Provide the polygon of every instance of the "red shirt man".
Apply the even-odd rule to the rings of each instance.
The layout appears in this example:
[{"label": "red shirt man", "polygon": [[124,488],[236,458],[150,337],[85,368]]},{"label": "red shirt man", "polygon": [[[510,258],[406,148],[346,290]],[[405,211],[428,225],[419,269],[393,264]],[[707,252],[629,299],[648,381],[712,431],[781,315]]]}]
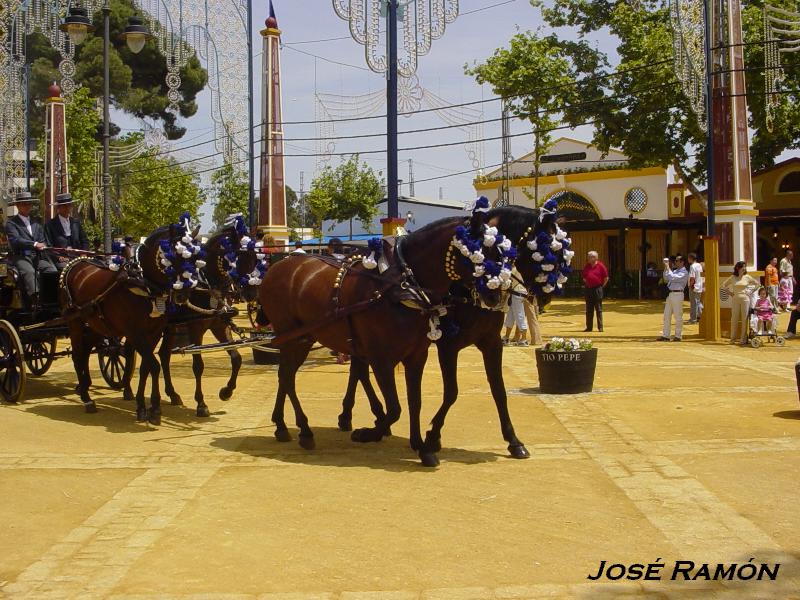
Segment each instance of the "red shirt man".
[{"label": "red shirt man", "polygon": [[586,332],[592,331],[594,318],[596,313],[597,321],[598,331],[603,332],[602,300],[603,298],[603,288],[607,283],[609,278],[607,269],[603,263],[599,261],[597,251],[590,251],[587,255],[587,263],[582,271],[582,276],[585,286],[586,316]]}]

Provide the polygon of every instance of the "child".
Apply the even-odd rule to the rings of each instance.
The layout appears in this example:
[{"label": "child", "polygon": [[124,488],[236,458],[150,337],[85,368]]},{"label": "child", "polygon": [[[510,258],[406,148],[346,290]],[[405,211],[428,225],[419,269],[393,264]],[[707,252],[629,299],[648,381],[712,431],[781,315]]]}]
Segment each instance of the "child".
[{"label": "child", "polygon": [[781,311],[788,311],[792,298],[792,278],[785,273],[783,273],[779,283],[778,300],[778,305]]},{"label": "child", "polygon": [[775,334],[777,323],[777,319],[775,315],[775,311],[766,289],[763,286],[758,289],[758,299],[756,300],[754,309],[757,320],[760,325],[760,329],[761,333],[766,333]]}]

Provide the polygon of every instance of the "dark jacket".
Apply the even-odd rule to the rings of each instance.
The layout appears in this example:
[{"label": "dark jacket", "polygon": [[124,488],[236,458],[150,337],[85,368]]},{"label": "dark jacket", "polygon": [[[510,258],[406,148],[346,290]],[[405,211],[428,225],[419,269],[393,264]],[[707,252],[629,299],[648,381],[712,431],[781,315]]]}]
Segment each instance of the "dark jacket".
[{"label": "dark jacket", "polygon": [[43,226],[38,222],[31,219],[31,227],[33,235],[29,233],[27,228],[22,220],[17,214],[6,219],[5,231],[12,254],[16,256],[24,256],[29,257],[34,254],[34,243],[38,241],[47,244]]},{"label": "dark jacket", "polygon": [[49,246],[61,248],[69,248],[85,250],[89,250],[89,242],[81,222],[77,219],[70,217],[70,237],[64,234],[63,228],[58,216],[48,221],[45,226],[45,235]]}]

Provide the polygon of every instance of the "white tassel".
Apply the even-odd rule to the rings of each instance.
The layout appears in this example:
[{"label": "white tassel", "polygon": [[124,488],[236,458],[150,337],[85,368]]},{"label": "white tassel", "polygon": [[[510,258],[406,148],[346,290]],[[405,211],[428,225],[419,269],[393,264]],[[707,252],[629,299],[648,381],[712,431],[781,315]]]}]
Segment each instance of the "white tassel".
[{"label": "white tassel", "polygon": [[476,277],[482,277],[485,273],[485,266],[483,265],[477,265],[474,267],[474,271],[473,275]]},{"label": "white tassel", "polygon": [[538,252],[534,252],[532,256],[533,260],[540,262],[542,261],[544,257],[545,256]]},{"label": "white tassel", "polygon": [[504,268],[500,272],[499,276],[500,278],[503,282],[512,280],[511,279],[512,273],[510,269]]},{"label": "white tassel", "polygon": [[172,287],[177,290],[179,290],[183,289],[183,284],[180,282],[175,282]]},{"label": "white tassel", "polygon": [[567,233],[563,230],[557,225],[556,226],[556,233],[555,238],[560,241],[561,240],[565,239],[567,237]]},{"label": "white tassel", "polygon": [[171,266],[172,262],[165,258],[162,258],[161,260],[161,264],[164,266]]},{"label": "white tassel", "polygon": [[554,291],[555,287],[550,284],[543,286],[542,290],[546,293],[550,293]]},{"label": "white tassel", "polygon": [[377,268],[377,262],[375,259],[375,254],[373,250],[370,255],[361,260],[364,267],[371,270]]},{"label": "white tassel", "polygon": [[482,252],[479,250],[477,251],[472,253],[470,257],[470,260],[474,263],[483,263],[485,259],[485,257]]},{"label": "white tassel", "polygon": [[197,260],[196,263],[195,263],[197,267],[202,269],[202,268],[206,267],[207,264],[206,261],[201,260]]},{"label": "white tassel", "polygon": [[110,270],[115,271],[119,271],[120,267],[121,266],[113,262],[108,265]]},{"label": "white tassel", "polygon": [[180,240],[185,244],[191,244],[192,241],[191,237],[187,234]]},{"label": "white tassel", "polygon": [[543,264],[542,266],[542,270],[546,272],[552,271],[555,267],[555,265],[551,264]]},{"label": "white tassel", "polygon": [[434,316],[429,319],[429,323],[430,329],[427,335],[428,339],[432,341],[436,341],[442,338],[442,332],[439,328],[439,324],[440,322],[438,316]]},{"label": "white tassel", "polygon": [[557,283],[560,285],[565,283],[568,281],[568,277],[562,274],[560,274],[558,278]]},{"label": "white tassel", "polygon": [[181,255],[184,259],[188,259],[192,257],[192,253],[190,251],[186,250]]},{"label": "white tassel", "polygon": [[550,245],[550,248],[554,251],[558,251],[562,249],[562,243],[554,239]]},{"label": "white tassel", "polygon": [[487,233],[485,234],[484,235],[483,246],[486,247],[491,247],[495,244],[496,240],[496,236]]},{"label": "white tassel", "polygon": [[531,251],[535,251],[538,249],[538,245],[535,239],[527,242],[527,246]]},{"label": "white tassel", "polygon": [[506,290],[510,288],[512,284],[513,283],[509,280],[504,280],[503,282],[502,280],[501,288],[504,290]]},{"label": "white tassel", "polygon": [[511,248],[512,244],[511,240],[507,238],[505,238],[499,245],[499,246],[502,250],[506,252]]},{"label": "white tassel", "polygon": [[494,276],[488,280],[486,284],[488,288],[494,290],[500,287],[501,286],[501,282],[499,278],[500,277]]}]

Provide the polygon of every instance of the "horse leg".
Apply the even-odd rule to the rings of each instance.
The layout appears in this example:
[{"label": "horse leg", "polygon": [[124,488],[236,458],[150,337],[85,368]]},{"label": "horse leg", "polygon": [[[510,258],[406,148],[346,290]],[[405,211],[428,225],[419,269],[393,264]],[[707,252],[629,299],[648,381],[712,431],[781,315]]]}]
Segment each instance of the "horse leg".
[{"label": "horse leg", "polygon": [[503,351],[502,342],[498,336],[489,336],[476,345],[482,354],[487,377],[493,398],[495,402],[501,426],[501,431],[504,438],[508,443],[508,449],[512,457],[519,459],[529,458],[530,454],[524,445],[516,436],[508,409],[507,395],[502,374],[502,355]]},{"label": "horse leg", "polygon": [[72,347],[72,360],[78,379],[78,384],[76,389],[87,413],[94,413],[98,411],[95,403],[91,398],[89,394],[89,388],[91,384],[91,380],[89,376],[89,366],[88,366],[91,347],[86,338],[91,334],[80,323],[72,322],[69,326],[69,334]]},{"label": "horse leg", "polygon": [[147,415],[148,422],[157,426],[161,424],[161,398],[159,382],[160,366],[154,351],[157,338],[150,347],[147,355],[147,359],[150,363],[150,374],[152,381],[152,387],[150,401],[150,408]]},{"label": "horse leg", "polygon": [[166,395],[170,398],[171,404],[175,406],[183,406],[182,398],[174,388],[171,376],[171,350],[174,337],[174,331],[172,327],[168,327],[164,332],[159,352],[159,356],[164,379],[165,386],[164,390]]},{"label": "horse leg", "polygon": [[[226,401],[231,398],[237,385],[238,375],[243,361],[240,353],[236,349],[228,351],[231,363],[231,373],[227,384],[219,390],[219,396],[220,400]],[[220,319],[215,319],[211,327],[212,332],[219,342],[230,342],[233,338],[231,334],[230,328],[225,322]]]},{"label": "horse leg", "polygon": [[[367,396],[371,410],[376,419],[376,425],[381,420],[385,419],[385,412],[383,406],[374,389],[369,377],[369,365],[364,360],[354,357],[352,357],[347,390],[343,402],[343,410],[338,419],[339,423],[339,429],[342,431],[352,431],[352,412],[355,402],[355,395],[358,383],[360,382]],[[386,434],[391,436],[391,430]]]},{"label": "horse leg", "polygon": [[424,367],[427,361],[428,349],[427,345],[410,357],[404,360],[405,374],[409,410],[410,432],[410,440],[411,448],[418,453],[423,465],[427,467],[436,467],[439,463],[436,453],[429,450],[423,443],[420,427],[420,421],[422,390],[421,386]]},{"label": "horse leg", "polygon": [[[210,417],[210,412],[208,407],[205,402],[202,387],[202,377],[204,370],[204,362],[200,354],[192,354],[192,368],[195,379],[195,393],[194,398],[197,406],[195,414],[199,417]],[[200,322],[189,325],[189,333],[191,342],[196,345],[201,345],[205,332],[207,328],[204,322]]]},{"label": "horse leg", "polygon": [[363,443],[380,441],[385,435],[389,435],[391,426],[399,419],[401,411],[394,374],[395,363],[371,364],[377,382],[386,403],[386,416],[372,428],[362,428],[354,430],[351,436],[352,441]]},{"label": "horse leg", "polygon": [[[129,378],[125,376],[123,392],[123,400],[128,401],[134,401],[134,394],[132,390],[131,383],[133,373],[131,369]],[[126,341],[123,347],[123,352],[127,360],[132,361],[135,359],[136,353],[131,344],[126,339]]]},{"label": "horse leg", "polygon": [[424,446],[430,452],[439,452],[441,448],[441,433],[447,414],[457,399],[458,395],[457,369],[459,348],[440,342],[438,346],[438,358],[443,380],[443,403],[431,421],[431,429],[427,432]]},{"label": "horse leg", "polygon": [[[277,441],[282,442],[288,442],[292,439],[285,422],[284,414],[285,402],[288,390],[288,381],[291,377],[293,383],[295,374],[304,361],[310,349],[311,345],[306,346],[304,352],[299,351],[296,344],[284,346],[280,351],[278,373],[278,386],[275,403],[271,419],[275,425],[276,429],[274,434]],[[297,357],[302,354],[302,358],[297,363]]]},{"label": "horse leg", "polygon": [[315,447],[315,443],[313,433],[309,426],[308,419],[303,410],[296,392],[296,373],[305,360],[311,348],[311,344],[297,345],[291,353],[289,359],[286,363],[284,373],[280,371],[284,364],[283,359],[279,368],[279,378],[282,380],[285,391],[288,395],[295,414],[296,424],[300,430],[299,435],[299,443],[301,447],[307,450],[311,450]]},{"label": "horse leg", "polygon": [[137,422],[143,422],[147,420],[147,411],[144,399],[147,377],[150,371],[151,367],[150,363],[142,353],[137,348],[137,353],[139,353],[141,358],[141,363],[139,371],[139,380],[135,397],[136,405],[136,418]]}]

